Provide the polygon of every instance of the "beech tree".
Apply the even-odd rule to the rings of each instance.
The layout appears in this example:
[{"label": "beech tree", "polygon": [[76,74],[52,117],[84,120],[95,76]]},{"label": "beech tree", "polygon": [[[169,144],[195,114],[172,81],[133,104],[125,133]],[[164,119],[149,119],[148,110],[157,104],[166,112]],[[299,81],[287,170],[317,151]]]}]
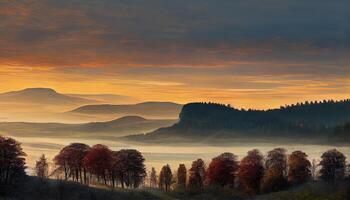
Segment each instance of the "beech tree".
[{"label": "beech tree", "polygon": [[139,151],[131,149],[126,149],[118,151],[114,154],[113,158],[115,163],[112,167],[115,171],[115,173],[120,181],[122,185],[123,188],[125,183],[126,187],[130,187],[137,188],[143,181],[146,176],[146,169],[144,163],[145,159]]},{"label": "beech tree", "polygon": [[207,180],[209,185],[218,185],[222,187],[228,186],[232,188],[234,187],[236,172],[238,168],[237,156],[231,153],[226,152],[212,159],[211,163],[209,165],[207,172]]},{"label": "beech tree", "polygon": [[86,155],[84,159],[84,163],[85,163],[88,170],[91,174],[96,176],[99,181],[102,178],[105,184],[107,184],[108,173],[111,167],[112,153],[112,152],[107,146],[99,144],[95,145],[94,145]]},{"label": "beech tree", "polygon": [[36,163],[35,170],[36,174],[39,178],[44,179],[48,177],[48,163],[46,158],[44,154],[42,154],[42,155]]},{"label": "beech tree", "polygon": [[203,160],[202,159],[198,159],[194,161],[193,162],[189,171],[189,188],[193,190],[202,190],[204,185],[204,183],[206,176],[205,164]]},{"label": "beech tree", "polygon": [[304,183],[309,180],[311,179],[311,164],[309,160],[308,161],[307,156],[304,152],[300,151],[295,151],[289,156],[288,161],[288,182],[294,185]]},{"label": "beech tree", "polygon": [[177,175],[177,183],[180,188],[184,189],[186,188],[187,176],[187,172],[186,168],[184,164],[180,164],[178,168]]},{"label": "beech tree", "polygon": [[271,192],[278,191],[286,187],[287,185],[287,180],[286,176],[287,172],[287,163],[286,150],[282,148],[276,148],[268,152],[266,161],[265,166],[266,164],[266,171],[263,178],[262,185],[262,190],[265,192]]},{"label": "beech tree", "polygon": [[15,140],[11,138],[0,136],[0,184],[9,184],[15,182],[16,180],[22,176],[25,176],[25,158],[24,158],[26,155],[22,150],[21,144],[19,143]]},{"label": "beech tree", "polygon": [[163,166],[160,173],[159,178],[159,188],[162,190],[169,191],[170,189],[170,187],[172,179],[172,172],[170,167],[167,163],[167,165]]},{"label": "beech tree", "polygon": [[322,154],[321,159],[322,159],[320,163],[321,169],[320,168],[321,179],[327,181],[334,181],[339,180],[344,178],[346,165],[346,158],[343,153],[342,153],[335,149],[332,149]]},{"label": "beech tree", "polygon": [[261,180],[264,174],[263,156],[260,152],[259,150],[255,149],[253,150],[248,152],[248,155],[241,160],[239,167],[238,173],[239,187],[249,194],[255,194],[259,193]]},{"label": "beech tree", "polygon": [[87,183],[86,167],[85,162],[85,157],[91,148],[88,145],[80,143],[72,143],[72,144],[65,146],[54,159],[54,162],[57,167],[58,165],[58,169],[64,172],[66,181],[70,176],[74,180],[82,182]]}]

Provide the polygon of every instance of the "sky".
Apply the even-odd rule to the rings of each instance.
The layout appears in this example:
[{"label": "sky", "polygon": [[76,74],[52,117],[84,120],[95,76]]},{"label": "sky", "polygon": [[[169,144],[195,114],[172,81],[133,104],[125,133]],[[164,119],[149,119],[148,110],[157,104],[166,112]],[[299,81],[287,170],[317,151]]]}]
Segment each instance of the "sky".
[{"label": "sky", "polygon": [[253,108],[270,108],[307,100],[336,99],[350,98],[350,0],[310,0],[306,1],[292,0],[120,0],[0,0],[0,92],[23,89],[30,87],[49,87],[63,93],[80,93],[84,94],[109,93],[135,97],[143,101],[171,101],[181,103],[205,101],[228,103],[236,107]]}]

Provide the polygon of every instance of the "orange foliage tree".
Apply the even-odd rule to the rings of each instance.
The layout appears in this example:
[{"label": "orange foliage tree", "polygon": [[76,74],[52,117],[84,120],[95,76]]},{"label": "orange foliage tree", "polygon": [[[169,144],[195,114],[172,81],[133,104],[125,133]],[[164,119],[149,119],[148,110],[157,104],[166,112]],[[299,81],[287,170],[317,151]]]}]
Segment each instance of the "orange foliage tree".
[{"label": "orange foliage tree", "polygon": [[242,189],[247,193],[250,194],[255,194],[259,193],[261,180],[264,174],[264,169],[263,156],[260,152],[259,150],[255,149],[253,150],[248,152],[248,155],[246,156],[241,160],[238,172],[239,186]]},{"label": "orange foliage tree", "polygon": [[268,152],[266,162],[266,171],[263,178],[262,185],[262,190],[265,192],[271,192],[278,191],[286,187],[287,185],[287,181],[286,177],[287,171],[287,163],[286,150],[282,148],[276,148]]},{"label": "orange foliage tree", "polygon": [[288,158],[288,182],[293,185],[304,183],[309,180],[311,179],[311,164],[309,160],[307,158],[307,154],[301,151],[294,151]]}]

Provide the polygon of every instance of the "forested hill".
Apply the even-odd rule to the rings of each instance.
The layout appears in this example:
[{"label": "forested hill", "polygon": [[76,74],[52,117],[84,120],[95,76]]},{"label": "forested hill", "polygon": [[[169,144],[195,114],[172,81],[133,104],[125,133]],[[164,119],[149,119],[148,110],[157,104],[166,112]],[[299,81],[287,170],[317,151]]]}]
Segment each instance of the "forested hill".
[{"label": "forested hill", "polygon": [[213,137],[220,136],[276,136],[280,137],[303,136],[309,137],[314,136],[320,137],[329,136],[334,133],[337,127],[341,127],[350,122],[350,100],[333,101],[311,102],[300,103],[293,105],[284,106],[278,109],[262,110],[247,110],[234,108],[227,105],[212,103],[190,103],[184,106],[180,114],[180,118],[179,122],[171,127],[159,129],[149,134],[142,136],[135,136],[131,138],[140,139],[155,138],[159,136],[174,136],[178,137],[209,136]]},{"label": "forested hill", "polygon": [[184,106],[180,114],[180,120],[178,126],[186,128],[223,129],[238,129],[261,128],[327,128],[341,125],[350,122],[350,100],[345,100],[341,101],[337,101],[311,102],[299,103],[295,105],[285,106],[278,109],[273,109],[264,111],[258,110],[239,110],[226,105],[211,103],[191,103]]}]

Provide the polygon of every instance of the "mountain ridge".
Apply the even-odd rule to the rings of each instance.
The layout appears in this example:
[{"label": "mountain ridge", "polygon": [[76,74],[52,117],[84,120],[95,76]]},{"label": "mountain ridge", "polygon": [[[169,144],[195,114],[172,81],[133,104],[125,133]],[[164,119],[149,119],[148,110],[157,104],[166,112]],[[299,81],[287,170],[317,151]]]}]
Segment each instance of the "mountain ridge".
[{"label": "mountain ridge", "polygon": [[336,127],[342,126],[350,121],[350,99],[338,101],[308,102],[301,104],[288,106],[284,106],[278,109],[260,110],[251,110],[237,109],[223,104],[207,103],[191,103],[184,105],[180,115],[179,122],[169,127],[161,128],[146,134],[136,135],[125,137],[128,139],[139,141],[153,141],[158,139],[162,140],[166,138],[181,138],[179,139],[194,138],[197,140],[221,138],[230,138],[230,139],[242,137],[259,138],[272,138],[276,137],[287,138],[326,138],[332,136]]},{"label": "mountain ridge", "polygon": [[86,134],[94,136],[97,132],[100,134],[95,136],[107,135],[115,137],[130,134],[137,132],[148,132],[164,126],[168,126],[172,124],[176,123],[176,120],[166,119],[161,120],[153,119],[147,119],[137,116],[126,116],[113,120],[101,122],[77,123],[78,124],[55,123],[44,123],[22,122],[0,122],[0,131],[5,132],[10,135],[21,136],[74,136],[75,133],[80,133],[77,135],[86,135]]},{"label": "mountain ridge", "polygon": [[160,102],[150,101],[148,102],[143,102],[135,104],[123,104],[119,105],[113,104],[102,104],[88,105],[82,106],[67,112],[68,113],[88,114],[91,115],[116,114],[130,115],[147,116],[153,116],[166,118],[169,117],[177,119],[183,105],[171,102]]}]

